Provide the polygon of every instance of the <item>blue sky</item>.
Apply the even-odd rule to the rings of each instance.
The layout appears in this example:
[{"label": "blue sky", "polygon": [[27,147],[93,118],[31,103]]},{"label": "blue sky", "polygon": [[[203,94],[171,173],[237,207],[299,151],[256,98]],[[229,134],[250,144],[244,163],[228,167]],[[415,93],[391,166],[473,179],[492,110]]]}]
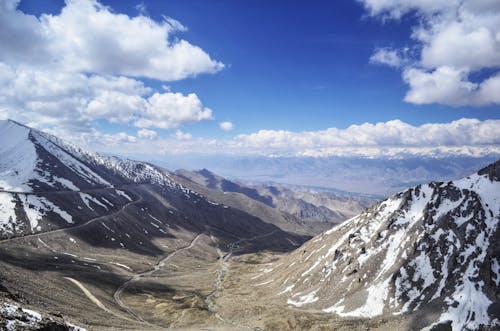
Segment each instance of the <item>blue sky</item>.
[{"label": "blue sky", "polygon": [[[171,16],[186,25],[190,29],[181,36],[199,46],[230,67],[215,75],[202,75],[194,79],[171,83],[172,89],[188,93],[194,90],[205,103],[216,111],[216,119],[234,121],[237,132],[248,133],[261,129],[317,130],[329,127],[344,127],[365,122],[386,121],[397,118],[409,123],[417,125],[429,122],[444,122],[465,117],[472,117],[481,119],[500,118],[499,106],[481,107],[454,107],[437,105],[415,106],[402,101],[406,90],[398,70],[368,63],[370,57],[376,47],[401,46],[407,45],[414,19],[383,23],[379,19],[366,17],[362,5],[355,1],[208,1],[162,1],[144,2],[148,13],[157,20],[161,20],[161,15]],[[135,6],[122,2],[102,1],[119,11],[134,14],[136,10]],[[204,127],[192,127],[193,132],[217,134],[218,130],[214,122]]]},{"label": "blue sky", "polygon": [[[293,133],[323,131],[329,128],[345,129],[354,124],[386,122],[397,119],[416,128],[428,123],[449,123],[464,118],[474,118],[480,121],[499,120],[499,99],[493,95],[497,85],[462,98],[459,88],[468,83],[480,83],[497,76],[499,64],[486,59],[479,65],[468,59],[459,58],[455,62],[443,63],[439,51],[428,61],[423,49],[439,49],[439,44],[412,37],[412,32],[419,28],[421,23],[433,24],[432,17],[441,15],[450,21],[450,26],[460,18],[448,16],[455,8],[449,7],[426,8],[426,1],[416,1],[414,7],[407,7],[406,2],[397,0],[382,2],[375,0],[353,1],[225,1],[184,0],[176,1],[100,1],[112,15],[124,14],[131,18],[141,15],[148,17],[161,26],[168,16],[186,27],[168,35],[171,44],[184,40],[199,48],[223,67],[208,66],[177,79],[152,77],[151,71],[130,74],[130,68],[118,69],[114,75],[129,77],[153,89],[148,93],[167,91],[161,86],[168,86],[170,92],[184,94],[195,93],[203,106],[211,110],[211,119],[187,120],[157,128],[151,121],[143,128],[154,131],[158,139],[169,139],[177,130],[190,136],[180,140],[206,139],[219,139],[222,145],[241,134],[252,135],[262,130],[285,131]],[[131,137],[128,142],[132,143],[140,125],[131,121],[111,120],[105,116],[87,116],[86,126],[103,134],[115,135],[121,132]],[[26,15],[33,15],[40,19],[42,14],[59,15],[66,2],[25,0],[16,9]],[[460,76],[459,81],[450,83],[441,94],[434,95],[418,78],[420,74],[431,80],[437,80],[440,68],[450,68],[452,77]],[[79,71],[87,75],[109,75],[108,69],[101,64]],[[476,144],[498,146],[498,138],[491,137]],[[218,123],[230,120],[234,128],[230,131],[221,130]],[[397,56],[398,66],[386,61],[391,52]],[[47,125],[45,129],[63,133],[61,126]],[[416,94],[405,101],[411,83]],[[495,33],[498,26],[478,25],[478,29],[485,27]],[[382,49],[382,60],[374,60],[374,54]],[[461,146],[454,137],[444,141],[452,141],[451,146]],[[406,145],[400,141],[395,141],[394,145]],[[12,67],[19,64],[6,62]],[[472,12],[476,9],[464,8]]]}]

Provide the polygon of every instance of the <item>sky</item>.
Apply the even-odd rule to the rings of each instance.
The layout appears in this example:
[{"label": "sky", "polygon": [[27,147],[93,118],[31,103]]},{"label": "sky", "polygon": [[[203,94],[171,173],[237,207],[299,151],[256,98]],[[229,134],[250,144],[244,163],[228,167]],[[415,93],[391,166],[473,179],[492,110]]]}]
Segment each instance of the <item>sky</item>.
[{"label": "sky", "polygon": [[309,156],[351,155],[375,157],[399,154],[432,155],[456,154],[476,156],[500,152],[500,2],[493,0],[428,0],[250,1],[215,0],[114,1],[69,0],[65,1],[0,0],[0,101],[0,118],[10,118],[54,134],[91,149],[108,153],[157,155],[181,153],[214,153]]}]

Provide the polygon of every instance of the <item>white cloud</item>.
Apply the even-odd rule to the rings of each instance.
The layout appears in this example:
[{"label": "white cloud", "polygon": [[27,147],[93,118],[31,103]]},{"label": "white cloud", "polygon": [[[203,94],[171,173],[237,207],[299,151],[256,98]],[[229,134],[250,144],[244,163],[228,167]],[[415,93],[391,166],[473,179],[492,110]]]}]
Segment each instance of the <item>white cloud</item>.
[{"label": "white cloud", "polygon": [[189,133],[185,133],[180,130],[176,130],[176,131],[172,136],[177,140],[181,140],[179,141],[186,140],[190,140],[192,137],[193,136]]},{"label": "white cloud", "polygon": [[493,120],[481,121],[474,119],[462,119],[448,123],[436,123],[413,126],[399,120],[375,123],[366,123],[359,125],[352,125],[345,129],[331,128],[319,131],[293,132],[287,131],[263,130],[247,135],[240,135],[228,144],[232,147],[241,150],[249,150],[260,153],[283,155],[319,155],[335,153],[341,150],[348,154],[351,147],[357,150],[410,149],[416,150],[433,148],[441,146],[448,147],[479,146],[496,146],[500,144],[500,120]]},{"label": "white cloud", "polygon": [[[131,145],[135,145],[138,141],[136,137],[129,135],[124,132],[122,132],[115,134],[108,134],[100,132],[94,129],[93,129],[88,132],[81,133],[74,137],[73,141],[78,141],[81,145],[82,141],[85,146],[105,146],[110,152],[117,148],[122,148],[129,149]],[[48,132],[53,134],[57,134],[57,130],[56,132]]]},{"label": "white cloud", "polygon": [[133,136],[131,136],[123,132],[121,132],[115,135],[106,135],[104,136],[109,137],[112,139],[116,139],[117,142],[124,142],[131,143],[135,143],[137,142],[137,138]]},{"label": "white cloud", "polygon": [[[415,48],[421,50],[416,59],[407,62],[403,67],[403,78],[410,88],[405,98],[406,101],[419,104],[438,103],[455,106],[500,104],[498,85],[500,62],[500,2],[493,0],[450,0],[419,0],[415,1],[403,0],[360,0],[371,15],[385,19],[404,19],[404,14],[417,13],[420,23],[413,28],[412,38]],[[395,67],[400,63],[398,55],[401,50],[379,49],[371,57],[371,62],[382,63]],[[480,72],[478,81],[473,81],[470,76]]]},{"label": "white cloud", "polygon": [[113,74],[152,78],[166,81],[177,80],[203,73],[214,73],[225,67],[222,63],[212,60],[209,55],[200,48],[182,39],[173,38],[175,33],[186,29],[182,24],[172,18],[166,18],[161,22],[156,22],[142,14],[134,17],[116,13],[94,0],[68,0],[60,13],[56,15],[43,14],[38,18],[32,15],[27,15],[16,9],[18,1],[8,0],[0,0],[0,43],[2,47],[0,54],[0,60],[10,64],[47,67],[51,66],[57,70]]},{"label": "white cloud", "polygon": [[[212,110],[205,108],[195,93],[185,94],[171,92],[167,85],[158,92],[147,86],[139,77],[145,77],[168,81],[181,79],[204,73],[213,73],[223,69],[223,64],[213,60],[202,49],[176,37],[176,33],[187,30],[182,24],[171,18],[165,17],[162,22],[156,22],[145,16],[144,8],[139,7],[141,15],[133,17],[117,13],[93,0],[67,0],[60,13],[52,15],[43,14],[38,17],[26,14],[18,9],[19,0],[0,0],[0,84],[0,117],[11,118],[35,127],[55,132],[63,137],[71,137],[76,133],[85,133],[95,137],[94,121],[104,121],[142,128],[174,128],[185,123],[193,123],[212,118]],[[105,137],[111,141],[133,142],[132,135]]]},{"label": "white cloud", "polygon": [[389,18],[398,19],[409,12],[414,10],[426,14],[431,14],[438,11],[446,11],[457,6],[460,1],[458,0],[358,0],[362,3],[372,16],[381,16],[385,18]]},{"label": "white cloud", "polygon": [[[382,157],[404,157],[429,156],[433,157],[452,156],[471,156],[500,155],[500,120],[461,119],[447,123],[430,123],[416,126],[397,120],[385,122],[352,125],[345,129],[333,128],[317,131],[296,132],[281,130],[263,130],[250,134],[239,135],[233,138],[218,140],[213,139],[193,138],[190,134],[177,130],[170,139],[140,140],[135,144],[134,149],[146,154],[179,153],[224,153],[240,155],[295,156],[312,156],[316,157],[337,156]],[[127,146],[109,147],[103,144],[102,139],[96,139],[91,147],[98,150],[117,153],[127,153]]]},{"label": "white cloud", "polygon": [[370,58],[370,62],[373,63],[387,65],[393,67],[399,67],[404,63],[404,59],[401,56],[397,50],[395,50],[387,48],[379,48],[374,52]]},{"label": "white cloud", "polygon": [[134,124],[139,127],[154,127],[166,129],[174,128],[183,123],[194,122],[205,120],[212,119],[212,110],[203,106],[196,94],[192,93],[186,96],[180,93],[168,93],[155,93],[148,99],[144,117],[138,119]]},{"label": "white cloud", "polygon": [[467,80],[468,71],[455,69],[452,67],[442,66],[430,72],[421,69],[411,68],[404,71],[403,78],[410,88],[405,97],[405,101],[417,104],[442,103],[454,106],[467,105],[486,105],[495,103],[500,104],[500,73],[485,80],[479,84],[471,82]]},{"label": "white cloud", "polygon": [[84,114],[90,118],[95,119],[103,118],[111,122],[120,123],[129,123],[137,118],[142,110],[147,106],[147,101],[139,95],[131,95],[116,91],[104,90],[100,90],[91,98],[86,108],[83,109]]},{"label": "white cloud", "polygon": [[145,3],[143,2],[139,3],[139,4],[135,6],[135,8],[140,14],[146,16],[148,12],[147,11],[147,7]]},{"label": "white cloud", "polygon": [[142,138],[152,140],[156,140],[158,137],[157,131],[145,129],[141,129],[137,132],[137,136],[140,138]]},{"label": "white cloud", "polygon": [[185,123],[196,122],[212,118],[212,111],[204,106],[196,95],[192,93],[187,95],[170,92],[151,94],[151,89],[145,86],[142,82],[135,79],[123,77],[94,75],[90,76],[80,73],[51,71],[47,70],[35,70],[28,68],[16,68],[0,63],[0,110],[4,117],[8,117],[38,128],[49,129],[66,130],[66,135],[70,135],[75,131],[89,131],[91,127],[91,122],[97,120],[106,120],[110,122],[131,125],[142,128],[173,128]]},{"label": "white cloud", "polygon": [[229,131],[233,130],[234,127],[232,122],[228,121],[223,122],[219,123],[219,127],[223,130],[225,131]]}]

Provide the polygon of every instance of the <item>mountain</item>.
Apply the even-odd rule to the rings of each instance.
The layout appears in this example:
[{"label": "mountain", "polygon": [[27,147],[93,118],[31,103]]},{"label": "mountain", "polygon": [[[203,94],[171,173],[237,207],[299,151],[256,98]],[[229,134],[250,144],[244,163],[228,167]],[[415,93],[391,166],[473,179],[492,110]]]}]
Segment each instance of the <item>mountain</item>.
[{"label": "mountain", "polygon": [[115,211],[119,207],[133,200],[131,196],[118,188],[128,185],[142,183],[154,184],[164,189],[183,190],[166,175],[148,164],[95,154],[66,143],[55,137],[13,121],[0,121],[0,186],[0,238],[21,235],[77,225],[88,219],[109,211]]},{"label": "mountain", "polygon": [[338,321],[357,320],[376,328],[419,330],[500,330],[500,160],[476,173],[458,180],[419,185],[394,195],[355,217],[309,241],[292,253],[270,262],[263,273],[262,268],[249,275],[265,286],[255,294],[271,305],[287,305],[303,311],[312,311],[333,316]]},{"label": "mountain", "polygon": [[[199,191],[203,188],[224,192],[225,195],[232,194],[238,194],[266,205],[259,208],[274,207],[289,217],[293,217],[305,223],[317,234],[326,230],[361,212],[378,200],[371,197],[345,193],[337,193],[315,190],[308,188],[277,184],[244,184],[226,179],[206,169],[196,171],[176,170],[175,174],[199,185],[193,190]],[[223,203],[231,204],[227,200]]]},{"label": "mountain", "polygon": [[274,182],[292,185],[327,188],[360,193],[387,196],[416,185],[434,181],[446,181],[463,177],[498,159],[499,155],[494,153],[483,156],[478,156],[473,153],[465,153],[461,155],[450,155],[445,153],[424,155],[405,155],[361,157],[347,156],[326,156],[322,157],[294,156],[287,157],[273,156],[244,156],[195,154],[191,155],[180,155],[162,160],[156,160],[155,164],[163,165],[170,169],[184,168],[191,170],[205,167],[226,178],[236,178],[245,182]]},{"label": "mountain", "polygon": [[[76,325],[91,329],[145,329],[195,325],[200,326],[214,326],[222,323],[217,317],[217,307],[212,298],[225,274],[225,261],[234,253],[285,252],[297,247],[311,237],[310,230],[300,221],[274,217],[271,211],[254,213],[249,209],[239,209],[216,201],[183,185],[175,174],[148,163],[100,155],[67,143],[53,136],[7,119],[0,122],[0,303],[6,307],[20,307],[47,316],[63,317]],[[0,330],[8,324],[11,308],[0,311]]]},{"label": "mountain", "polygon": [[[315,237],[311,220],[302,220],[292,213],[294,207],[306,209],[295,201],[331,209],[338,205],[321,194],[276,187],[253,187],[225,180],[206,170],[201,173],[173,173],[152,164],[96,154],[69,144],[55,137],[11,121],[0,121],[0,329],[149,330],[174,329],[253,330],[500,330],[500,233],[500,161],[459,180],[418,185],[391,196],[339,225]],[[349,200],[339,202],[348,209]]]},{"label": "mountain", "polygon": [[324,190],[306,188],[298,186],[282,185],[278,184],[266,185],[253,184],[252,186],[262,195],[271,197],[272,201],[272,205],[280,210],[285,211],[305,221],[310,222],[319,223],[324,227],[331,228],[356,215],[363,211],[378,201],[374,197],[345,193],[335,193]]},{"label": "mountain", "polygon": [[179,183],[188,188],[201,194],[214,202],[229,206],[235,209],[241,210],[258,217],[262,219],[271,220],[273,224],[288,232],[311,237],[322,232],[323,226],[314,224],[276,208],[271,203],[271,197],[261,195],[254,189],[223,178],[205,169],[192,172],[184,170],[178,170],[171,176]]},{"label": "mountain", "polygon": [[150,185],[162,194],[168,194],[177,199],[187,200],[193,203],[203,202],[215,208],[216,204],[212,204],[206,198],[175,181],[172,173],[147,163],[105,156],[90,152],[65,142],[56,137],[12,121],[0,121],[0,136],[2,143],[0,147],[0,221],[0,238],[40,232],[78,225],[97,216],[118,210],[135,199],[138,185]]}]

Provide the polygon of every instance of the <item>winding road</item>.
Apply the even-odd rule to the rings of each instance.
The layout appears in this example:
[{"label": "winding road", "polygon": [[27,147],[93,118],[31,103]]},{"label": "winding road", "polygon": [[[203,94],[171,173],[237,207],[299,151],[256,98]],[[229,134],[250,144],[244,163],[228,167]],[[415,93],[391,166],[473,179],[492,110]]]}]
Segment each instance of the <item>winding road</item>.
[{"label": "winding road", "polygon": [[[138,200],[131,201],[124,205],[118,210],[112,213],[104,215],[99,216],[91,219],[83,223],[73,226],[54,230],[45,232],[41,232],[22,236],[16,237],[0,240],[0,244],[14,241],[24,239],[35,238],[46,235],[63,232],[68,230],[72,230],[76,229],[81,228],[97,221],[101,220],[118,215],[118,214],[123,212],[129,206],[133,204],[138,203],[143,201],[143,197],[141,195]],[[72,191],[75,192],[79,193],[76,191]]]},{"label": "winding road", "polygon": [[[145,320],[122,301],[121,296],[126,289],[133,283],[142,278],[148,277],[158,271],[165,266],[165,263],[181,252],[192,248],[203,235],[209,235],[215,244],[217,240],[210,233],[209,227],[207,226],[207,231],[197,234],[188,244],[173,251],[156,263],[152,269],[134,275],[117,288],[113,295],[114,300],[119,307],[130,315],[133,319],[128,318],[109,309],[87,289],[84,285],[74,278],[68,277],[63,277],[78,287],[88,299],[101,309],[116,317],[130,321],[136,321],[157,328],[165,328],[151,323]],[[232,235],[238,239],[230,244],[226,253],[217,247],[217,252],[219,256],[219,267],[212,291],[205,299],[209,311],[218,319],[224,323],[229,325],[247,329],[252,329],[252,328],[230,320],[222,316],[215,302],[215,298],[222,293],[223,289],[222,285],[226,276],[229,266],[230,259],[234,253],[238,250],[241,243],[263,238],[271,235],[278,230],[274,230],[270,232],[248,238],[242,238]],[[81,228],[98,221],[104,220],[118,215],[124,212],[126,208],[134,204],[140,203],[144,200],[142,196],[134,192],[138,199],[128,202],[119,209],[109,214],[103,215],[90,219],[83,223],[70,227],[57,229],[52,231],[42,232],[0,240],[0,244],[17,241],[23,239],[38,238],[45,246],[46,244],[40,238],[49,235],[59,233]],[[73,193],[78,191],[70,191]],[[50,246],[46,246],[51,250]],[[97,189],[91,191],[97,191]]]},{"label": "winding road", "polygon": [[144,323],[148,323],[144,319],[134,312],[131,308],[124,304],[120,297],[124,290],[132,283],[144,277],[150,276],[164,266],[166,262],[180,252],[191,248],[195,245],[196,241],[205,233],[201,233],[194,237],[188,245],[181,247],[174,251],[169,254],[161,260],[158,263],[154,265],[153,269],[137,274],[132,277],[120,286],[115,292],[113,296],[116,302],[120,307],[126,311],[137,320]]},{"label": "winding road", "polygon": [[66,279],[70,281],[78,287],[93,303],[103,310],[110,314],[119,318],[127,320],[132,321],[132,320],[128,318],[114,312],[109,309],[97,298],[82,284],[77,280],[70,277],[63,277]]}]

